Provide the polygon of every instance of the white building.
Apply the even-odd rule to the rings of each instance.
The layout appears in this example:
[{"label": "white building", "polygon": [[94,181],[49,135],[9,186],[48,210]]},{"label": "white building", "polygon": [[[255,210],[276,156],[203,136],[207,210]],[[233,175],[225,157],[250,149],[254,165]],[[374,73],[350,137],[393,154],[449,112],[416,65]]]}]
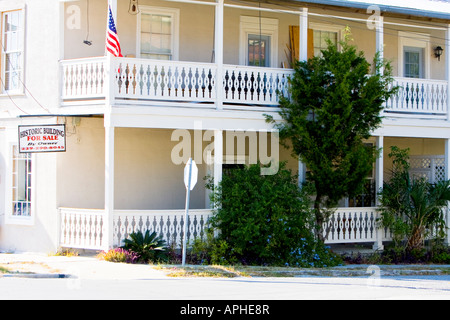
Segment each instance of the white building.
[{"label": "white building", "polygon": [[[210,174],[219,182],[224,164],[255,160],[255,144],[259,145],[258,158],[288,160],[288,166],[303,176],[304,167],[289,156],[290,151],[278,147],[271,125],[265,122],[264,113],[278,117],[276,89],[285,89],[289,73],[289,46],[297,59],[305,59],[320,52],[326,38],[339,41],[346,26],[350,26],[356,46],[370,59],[379,51],[392,62],[396,82],[404,89],[385,106],[383,125],[367,143],[375,143],[384,150],[368,182],[372,190],[359,199],[346,199],[332,220],[328,243],[373,242],[378,248],[388,236],[374,226],[376,214],[373,192],[382,182],[391,165],[387,155],[390,146],[409,147],[418,166],[414,170],[433,179],[449,178],[450,123],[449,118],[450,94],[450,4],[446,1],[290,1],[110,0],[124,57],[117,58],[104,55],[108,0],[0,0],[2,50],[1,54],[0,133],[0,250],[52,252],[61,247],[101,249],[119,245],[124,236],[138,228],[150,228],[158,231],[170,241],[180,243],[185,202],[183,172],[186,161],[191,155],[199,166],[199,181],[192,193],[189,238],[199,236],[210,212],[208,196],[203,177]],[[18,149],[19,127],[64,124],[66,149],[62,152],[21,153]],[[241,149],[233,143],[235,137],[248,139],[247,146]],[[438,56],[437,46],[443,48],[443,54]]]}]

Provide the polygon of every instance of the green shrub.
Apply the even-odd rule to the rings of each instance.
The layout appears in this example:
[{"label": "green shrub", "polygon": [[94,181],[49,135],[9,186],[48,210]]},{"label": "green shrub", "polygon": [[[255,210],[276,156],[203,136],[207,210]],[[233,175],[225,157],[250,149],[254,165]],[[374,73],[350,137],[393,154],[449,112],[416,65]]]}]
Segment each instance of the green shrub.
[{"label": "green shrub", "polygon": [[159,236],[155,232],[151,233],[147,230],[144,235],[141,231],[129,234],[129,238],[124,240],[124,245],[122,248],[126,250],[130,250],[136,253],[139,257],[139,261],[144,263],[153,262],[162,262],[167,260],[167,250],[166,242]]},{"label": "green shrub", "polygon": [[312,214],[309,197],[306,191],[298,187],[297,177],[284,167],[286,163],[282,163],[278,172],[273,175],[261,175],[261,165],[253,165],[238,169],[233,169],[224,175],[219,186],[216,190],[210,180],[208,187],[213,189],[212,198],[216,209],[214,215],[210,220],[211,226],[218,231],[218,235],[211,244],[211,262],[219,264],[239,263],[246,264],[257,264],[314,266],[333,265],[337,263],[330,251],[320,242],[316,241],[310,227],[313,223]]}]

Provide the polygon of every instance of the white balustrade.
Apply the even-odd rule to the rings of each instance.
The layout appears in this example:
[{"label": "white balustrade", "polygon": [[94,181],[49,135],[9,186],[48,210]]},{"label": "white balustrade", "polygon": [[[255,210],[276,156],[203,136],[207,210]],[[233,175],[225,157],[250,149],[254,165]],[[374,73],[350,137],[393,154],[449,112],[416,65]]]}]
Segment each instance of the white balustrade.
[{"label": "white balustrade", "polygon": [[[182,245],[185,214],[185,210],[152,210],[148,211],[136,210],[116,210],[114,214],[113,231],[113,242],[115,246],[121,246],[130,233],[140,231],[144,233],[148,230],[151,232],[155,232],[163,238],[168,244],[180,249]],[[197,238],[206,239],[206,235],[205,230],[208,224],[208,220],[212,213],[211,210],[206,209],[202,210],[195,210],[191,209],[189,212],[188,222],[187,243],[189,243]]]},{"label": "white balustrade", "polygon": [[104,249],[105,244],[103,238],[107,224],[105,220],[104,210],[66,208],[60,208],[60,246],[63,247],[78,248],[99,250]]},{"label": "white balustrade", "polygon": [[[184,210],[115,210],[113,217],[113,245],[116,247],[124,245],[124,241],[131,233],[139,231],[145,232],[149,230],[158,234],[170,245],[176,248],[180,248],[182,243],[184,222]],[[79,248],[98,250],[105,250],[107,245],[103,240],[103,236],[106,232],[105,227],[109,224],[105,220],[104,210],[88,209],[60,208],[60,247]],[[377,220],[379,216],[376,208],[367,207],[365,208],[339,208],[324,226],[326,235],[328,232],[327,244],[359,243],[364,242],[375,242],[378,228]],[[188,224],[188,244],[197,238],[206,239],[206,230],[212,211],[207,209],[190,210]],[[383,230],[383,241],[390,240],[391,236],[387,231]]]},{"label": "white balustrade", "polygon": [[353,243],[364,242],[375,242],[376,240],[378,226],[377,221],[378,216],[377,209],[373,207],[363,207],[359,208],[339,208],[330,218],[328,222],[324,224],[324,235],[328,235],[326,243],[331,244]]},{"label": "white balustrade", "polygon": [[83,100],[103,98],[105,97],[105,88],[107,83],[106,74],[107,69],[105,57],[98,57],[96,58],[66,60],[61,62],[62,82],[62,96],[63,104],[65,100],[85,99]]},{"label": "white balustrade", "polygon": [[[242,106],[250,109],[255,106],[270,107],[278,105],[279,93],[288,96],[289,78],[294,72],[290,69],[267,68],[247,66],[224,65],[222,82],[217,80],[217,65],[210,63],[201,63],[129,58],[113,58],[109,66],[106,57],[66,60],[61,62],[62,76],[62,101],[63,105],[81,101],[86,104],[106,98],[107,88],[111,80],[112,102],[124,104],[147,104],[151,102],[155,104],[171,103],[171,106],[184,103],[193,107],[209,106],[213,107],[217,97],[218,85],[222,88],[224,108]],[[403,78],[395,77],[392,85],[399,86],[399,91],[385,103],[385,114],[407,116],[411,117],[446,118],[448,110],[448,82],[443,80]]]},{"label": "white balustrade", "polygon": [[216,97],[216,67],[214,64],[173,61],[165,61],[145,59],[138,59],[122,58],[113,60],[113,76],[115,95],[115,99],[135,99],[145,101],[154,100],[167,101],[200,102],[214,102]]},{"label": "white balustrade", "polygon": [[289,76],[293,75],[293,70],[287,69],[266,68],[245,66],[224,65],[224,102],[238,104],[265,105],[277,106],[279,101],[279,95],[288,96]]},{"label": "white balustrade", "polygon": [[428,117],[439,116],[446,116],[448,111],[447,98],[448,82],[446,81],[425,79],[401,78],[395,77],[393,84],[395,86],[399,86],[399,90],[397,94],[393,96],[386,102],[385,109],[386,112],[414,114],[418,114],[427,115]]}]

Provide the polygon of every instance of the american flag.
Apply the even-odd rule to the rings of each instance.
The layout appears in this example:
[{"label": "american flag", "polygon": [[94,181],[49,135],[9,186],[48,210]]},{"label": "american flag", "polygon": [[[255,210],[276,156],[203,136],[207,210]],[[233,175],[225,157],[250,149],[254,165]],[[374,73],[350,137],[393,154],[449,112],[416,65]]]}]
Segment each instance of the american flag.
[{"label": "american flag", "polygon": [[122,57],[120,45],[114,20],[112,13],[111,6],[109,6],[108,27],[106,38],[106,50],[114,56],[117,57]]}]

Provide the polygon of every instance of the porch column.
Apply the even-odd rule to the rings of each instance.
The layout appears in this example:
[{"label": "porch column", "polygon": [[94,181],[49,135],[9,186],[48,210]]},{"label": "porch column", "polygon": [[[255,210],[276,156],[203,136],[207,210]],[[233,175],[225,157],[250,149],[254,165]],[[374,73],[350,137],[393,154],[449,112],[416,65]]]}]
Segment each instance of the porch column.
[{"label": "porch column", "polygon": [[447,83],[447,120],[450,121],[450,24],[448,24],[445,36],[446,40],[445,41],[445,47],[444,51],[445,55],[445,71]]},{"label": "porch column", "polygon": [[107,249],[111,249],[113,246],[113,224],[114,202],[114,153],[115,131],[113,126],[106,125],[105,128],[105,203],[104,238],[104,245]]},{"label": "porch column", "polygon": [[[445,180],[450,180],[450,139],[446,138],[448,139],[445,139],[445,162],[444,167],[445,165]],[[445,219],[447,228],[450,228],[450,213],[448,207],[446,210],[446,215]],[[450,229],[447,229],[447,231],[445,239],[445,243],[446,245],[450,245]]]},{"label": "porch column", "polygon": [[[299,61],[306,61],[308,58],[308,8],[302,8],[299,17]],[[300,160],[298,162],[298,184],[300,188],[306,180],[306,167],[304,163]]]},{"label": "porch column", "polygon": [[224,92],[223,83],[223,46],[224,40],[223,36],[224,32],[224,0],[216,0],[217,4],[215,7],[215,34],[214,53],[215,61],[217,69],[216,76],[216,108],[220,111],[223,107],[223,90]]},{"label": "porch column", "polygon": [[[384,137],[379,135],[376,139],[376,145],[377,149],[381,149],[379,156],[376,161],[375,176],[375,184],[376,194],[383,187],[384,171],[384,160],[383,153]],[[383,250],[384,248],[382,239],[383,237],[383,229],[378,228],[376,232],[376,241],[373,246],[373,250]],[[376,199],[376,206],[379,206],[379,201],[377,196]]]},{"label": "porch column", "polygon": [[221,130],[214,130],[214,170],[213,168],[214,174],[214,184],[217,188],[219,184],[222,179],[222,175],[223,153],[223,131]]},{"label": "porch column", "polygon": [[300,18],[299,23],[299,60],[302,61],[306,61],[308,58],[308,9],[306,8],[302,8],[299,17]]},{"label": "porch column", "polygon": [[[382,59],[384,58],[384,26],[383,24],[384,20],[382,16],[381,15],[377,17],[376,26],[376,50],[379,54],[379,58]],[[380,72],[382,74],[384,73],[384,69],[382,66]],[[379,114],[383,115],[384,111],[382,110]]]}]

